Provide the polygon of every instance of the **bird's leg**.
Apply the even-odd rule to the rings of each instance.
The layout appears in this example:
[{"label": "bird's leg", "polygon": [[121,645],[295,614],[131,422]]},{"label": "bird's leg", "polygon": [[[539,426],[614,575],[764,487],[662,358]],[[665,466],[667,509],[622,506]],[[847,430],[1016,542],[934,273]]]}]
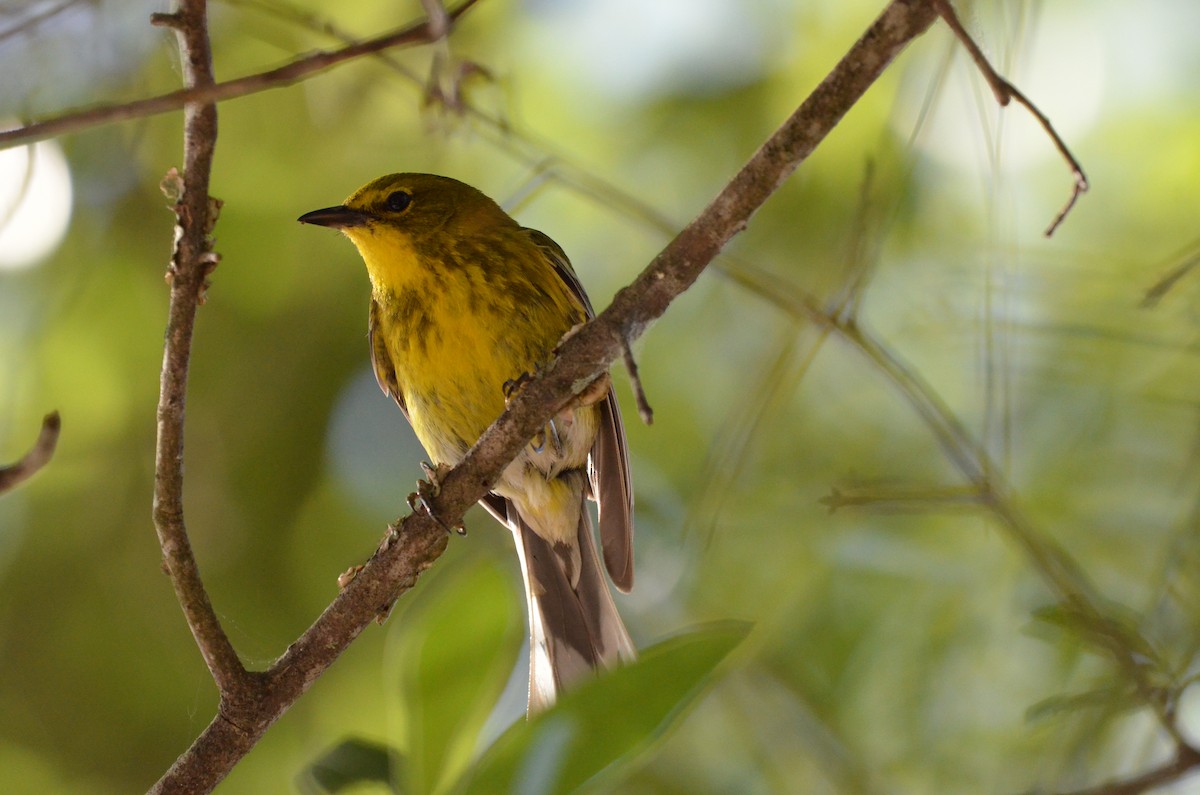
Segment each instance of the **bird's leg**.
[{"label": "bird's leg", "polygon": [[[530,444],[535,453],[543,452],[548,437],[550,438],[556,451],[561,455],[562,447],[558,429],[552,419],[548,424],[533,437]],[[525,372],[514,379],[510,379],[503,384],[503,389],[506,407],[519,391],[530,381],[541,368],[537,367],[533,373]]]},{"label": "bird's leg", "polygon": [[515,378],[505,381],[502,387],[506,407],[510,403],[515,396],[526,384],[532,380],[540,368],[540,366],[535,368],[534,372],[523,372]]},{"label": "bird's leg", "polygon": [[[574,409],[593,405],[605,398],[612,384],[610,374],[605,372],[572,397],[560,413],[573,411]],[[577,323],[565,333],[555,347],[554,352],[556,356],[563,345],[582,329],[587,323]]]},{"label": "bird's leg", "polygon": [[589,383],[586,387],[571,398],[560,413],[572,411],[575,409],[594,405],[605,399],[612,384],[610,373],[606,372]]},{"label": "bird's leg", "polygon": [[[564,450],[557,421],[559,417],[567,426],[573,421],[574,409],[593,405],[606,398],[612,383],[610,374],[606,372],[592,381],[581,391],[572,397],[553,419],[531,439],[530,445],[535,453],[542,453],[548,439],[552,442],[556,452],[561,455]],[[540,370],[540,366],[532,373],[526,372],[513,379],[506,380],[502,386],[506,407],[515,396]],[[556,354],[560,347],[586,324],[581,323],[574,326],[566,332],[554,350]]]},{"label": "bird's leg", "polygon": [[[510,402],[516,394],[526,384],[542,369],[542,365],[538,363],[533,372],[525,372],[513,379],[510,379],[503,384],[503,389],[506,405]],[[586,322],[575,324],[565,332],[552,351],[552,356],[557,356],[562,346],[585,326]],[[580,403],[574,405],[589,405],[598,402],[599,398],[586,403]],[[610,382],[605,382],[605,390]],[[604,397],[602,392],[599,397]],[[607,375],[602,377],[607,378]]]},{"label": "bird's leg", "polygon": [[432,465],[427,462],[422,461],[421,466],[428,480],[417,480],[417,491],[408,495],[407,501],[411,509],[415,511],[422,509],[448,532],[455,531],[460,535],[466,535],[465,526],[461,523],[452,528],[440,519],[434,512],[432,508],[432,501],[440,493],[440,479],[450,472],[452,468],[445,464]]}]

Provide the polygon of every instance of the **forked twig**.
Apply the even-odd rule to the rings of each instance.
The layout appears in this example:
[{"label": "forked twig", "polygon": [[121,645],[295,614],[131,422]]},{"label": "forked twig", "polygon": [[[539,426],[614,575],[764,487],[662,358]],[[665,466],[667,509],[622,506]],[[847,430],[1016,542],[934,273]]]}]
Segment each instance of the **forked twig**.
[{"label": "forked twig", "polygon": [[1049,136],[1057,149],[1072,171],[1074,184],[1071,196],[1046,229],[1044,235],[1049,238],[1062,223],[1081,195],[1089,189],[1090,185],[1081,165],[1071,152],[1044,113],[1011,83],[994,69],[961,23],[948,0],[932,0],[940,15],[966,49],[992,90],[999,105],[1006,107],[1014,100],[1030,112]]}]

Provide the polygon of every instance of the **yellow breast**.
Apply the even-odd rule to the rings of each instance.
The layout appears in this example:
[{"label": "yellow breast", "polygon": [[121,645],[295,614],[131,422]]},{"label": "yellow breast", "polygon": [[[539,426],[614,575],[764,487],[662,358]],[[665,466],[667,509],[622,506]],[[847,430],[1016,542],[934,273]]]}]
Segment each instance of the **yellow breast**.
[{"label": "yellow breast", "polygon": [[532,245],[526,252],[517,245],[466,245],[442,252],[417,250],[405,236],[379,236],[365,229],[353,238],[366,262],[380,314],[378,330],[396,374],[414,430],[434,462],[453,465],[505,408],[504,384],[542,365],[561,336],[583,316],[572,303],[565,286]]}]

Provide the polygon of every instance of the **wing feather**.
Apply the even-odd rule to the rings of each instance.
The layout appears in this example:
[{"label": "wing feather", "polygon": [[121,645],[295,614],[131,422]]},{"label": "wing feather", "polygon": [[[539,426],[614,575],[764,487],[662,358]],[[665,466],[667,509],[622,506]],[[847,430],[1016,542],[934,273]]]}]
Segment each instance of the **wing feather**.
[{"label": "wing feather", "polygon": [[401,389],[390,356],[387,351],[385,341],[376,333],[379,325],[379,317],[380,309],[377,302],[372,297],[369,307],[369,316],[368,333],[372,367],[378,384],[383,392],[394,399],[407,420],[411,423]]},{"label": "wing feather", "polygon": [[598,521],[605,565],[616,587],[626,593],[633,588],[633,497],[626,441],[618,403],[611,385],[607,395],[598,405],[601,413],[598,432],[591,454],[591,465],[589,471],[592,493],[598,504]]}]

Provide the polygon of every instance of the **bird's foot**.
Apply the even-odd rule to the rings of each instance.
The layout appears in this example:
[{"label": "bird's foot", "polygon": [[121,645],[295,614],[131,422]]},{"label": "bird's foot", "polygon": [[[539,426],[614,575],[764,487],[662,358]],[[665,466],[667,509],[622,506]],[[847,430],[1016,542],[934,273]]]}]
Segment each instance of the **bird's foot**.
[{"label": "bird's foot", "polygon": [[515,378],[505,381],[502,387],[506,407],[521,389],[534,378],[536,371],[535,373],[525,372]]},{"label": "bird's foot", "polygon": [[432,505],[434,500],[440,492],[442,478],[451,471],[452,467],[445,464],[432,465],[422,460],[421,465],[427,479],[417,480],[417,491],[409,494],[407,499],[410,509],[415,511],[422,510],[444,528],[448,532],[456,532],[460,535],[466,536],[466,528],[461,522],[452,527],[440,519],[434,511]]},{"label": "bird's foot", "polygon": [[562,411],[564,412],[597,404],[606,398],[612,385],[610,373],[605,372],[589,383],[580,391],[572,397]]}]

